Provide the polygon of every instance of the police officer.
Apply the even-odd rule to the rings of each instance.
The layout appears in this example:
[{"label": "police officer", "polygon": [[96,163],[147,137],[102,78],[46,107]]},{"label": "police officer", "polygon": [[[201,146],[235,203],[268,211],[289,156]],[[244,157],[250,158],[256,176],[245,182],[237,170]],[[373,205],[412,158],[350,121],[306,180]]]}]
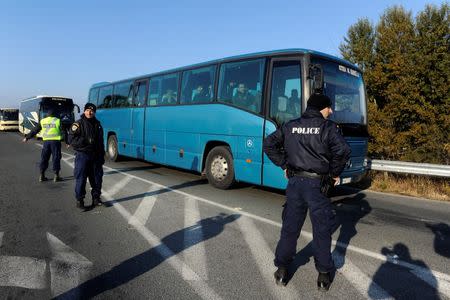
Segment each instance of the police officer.
[{"label": "police officer", "polygon": [[339,184],[339,176],[349,158],[351,150],[343,138],[337,125],[327,118],[332,114],[331,101],[327,96],[320,94],[313,94],[308,101],[307,108],[300,118],[289,121],[266,138],[264,142],[264,151],[272,162],[283,169],[288,180],[286,191],[286,201],[282,214],[282,226],[280,238],[276,250],[274,263],[278,268],[274,274],[276,283],[283,286],[287,285],[288,268],[296,252],[297,241],[309,207],[313,231],[313,243],[315,266],[319,273],[317,284],[319,290],[327,291],[331,284],[335,267],[331,255],[331,236],[335,222],[330,199],[321,193],[321,179],[328,175],[334,180],[334,185]]},{"label": "police officer", "polygon": [[80,119],[73,123],[69,131],[69,140],[70,144],[76,152],[75,160],[74,175],[76,179],[75,194],[77,202],[77,207],[84,209],[84,200],[86,192],[86,182],[88,177],[91,186],[92,206],[98,205],[102,205],[100,198],[101,194],[103,170],[104,158],[105,153],[103,139],[103,129],[100,123],[95,117],[96,107],[93,103],[87,103],[84,107],[84,112]]},{"label": "police officer", "polygon": [[53,110],[49,110],[46,117],[41,120],[33,130],[24,137],[23,142],[25,142],[33,137],[40,132],[42,137],[43,142],[43,148],[41,153],[40,170],[40,174],[39,181],[41,182],[49,180],[45,175],[45,171],[47,170],[50,157],[52,155],[52,160],[54,175],[53,182],[62,181],[62,178],[60,177],[61,143],[62,138],[63,140],[63,135],[61,127],[61,120],[53,115],[55,115]]}]

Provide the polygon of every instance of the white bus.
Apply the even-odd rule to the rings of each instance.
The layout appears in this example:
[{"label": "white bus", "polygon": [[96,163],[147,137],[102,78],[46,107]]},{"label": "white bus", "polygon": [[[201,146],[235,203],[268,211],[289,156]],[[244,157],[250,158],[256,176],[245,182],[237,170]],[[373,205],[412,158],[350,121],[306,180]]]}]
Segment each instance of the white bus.
[{"label": "white bus", "polygon": [[[74,112],[74,108],[77,107],[79,114],[80,110],[77,104],[73,104],[73,99],[59,96],[54,96],[41,95],[33,97],[20,101],[19,118],[19,131],[23,134],[27,134],[39,123],[42,118],[45,118],[49,111],[53,111],[56,117],[60,118],[63,130],[65,132],[73,122],[75,117]],[[37,137],[40,137],[38,133]]]},{"label": "white bus", "polygon": [[6,131],[11,130],[15,131],[19,129],[18,122],[18,118],[19,110],[14,108],[0,108],[0,131]]}]

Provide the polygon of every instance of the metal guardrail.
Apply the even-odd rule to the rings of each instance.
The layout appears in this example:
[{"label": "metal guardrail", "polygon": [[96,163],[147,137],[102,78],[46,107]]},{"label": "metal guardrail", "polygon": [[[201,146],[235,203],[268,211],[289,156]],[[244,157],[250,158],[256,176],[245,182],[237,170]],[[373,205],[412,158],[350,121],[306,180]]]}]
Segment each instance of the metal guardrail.
[{"label": "metal guardrail", "polygon": [[433,176],[446,177],[450,177],[450,165],[442,165],[423,163],[418,163],[397,161],[375,160],[368,160],[368,168],[372,170],[400,173],[412,174]]}]

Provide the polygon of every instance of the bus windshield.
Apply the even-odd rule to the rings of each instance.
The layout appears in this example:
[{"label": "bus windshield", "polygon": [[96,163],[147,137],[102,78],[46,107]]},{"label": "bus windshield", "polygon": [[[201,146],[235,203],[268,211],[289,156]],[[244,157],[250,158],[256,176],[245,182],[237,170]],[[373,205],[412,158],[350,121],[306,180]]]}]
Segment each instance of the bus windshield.
[{"label": "bus windshield", "polygon": [[18,119],[18,110],[1,110],[0,113],[0,119],[4,121],[17,121]]},{"label": "bus windshield", "polygon": [[335,62],[319,59],[312,59],[313,63],[322,64],[324,75],[324,93],[333,101],[333,112],[331,119],[338,123],[345,124],[354,124],[367,125],[367,114],[365,94],[364,84],[361,73],[355,69],[353,69]]},{"label": "bus windshield", "polygon": [[41,109],[41,118],[42,118],[46,117],[48,112],[52,110],[55,114],[55,118],[56,117],[60,118],[63,122],[72,122],[73,109],[73,105],[71,102],[53,101],[46,101],[42,104]]}]

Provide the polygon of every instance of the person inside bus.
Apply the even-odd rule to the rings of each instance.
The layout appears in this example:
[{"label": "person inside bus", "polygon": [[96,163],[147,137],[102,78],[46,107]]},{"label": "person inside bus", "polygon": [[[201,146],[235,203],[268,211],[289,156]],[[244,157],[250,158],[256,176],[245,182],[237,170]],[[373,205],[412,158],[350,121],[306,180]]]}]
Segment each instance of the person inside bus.
[{"label": "person inside bus", "polygon": [[194,90],[194,94],[192,102],[194,103],[198,103],[203,102],[206,100],[207,100],[206,92],[202,85],[198,85],[195,91]]},{"label": "person inside bus", "polygon": [[232,99],[234,104],[240,107],[251,109],[251,106],[254,105],[254,98],[250,93],[249,95],[248,89],[244,83],[239,83],[238,88],[236,93],[233,97]]},{"label": "person inside bus", "polygon": [[24,137],[23,142],[26,142],[40,132],[44,142],[41,154],[40,169],[40,174],[39,181],[41,182],[49,180],[44,174],[48,167],[50,156],[52,156],[52,160],[54,175],[53,182],[63,181],[60,175],[61,145],[61,141],[63,138],[63,131],[61,125],[61,120],[55,116],[54,110],[49,110],[46,117],[41,120],[33,130]]},{"label": "person inside bus", "polygon": [[292,89],[291,92],[291,96],[289,99],[289,107],[292,113],[296,116],[300,116],[300,101],[298,91],[297,89]]},{"label": "person inside bus", "polygon": [[175,93],[174,92],[172,89],[168,89],[164,95],[163,94],[162,100],[162,104],[175,104],[177,102]]},{"label": "person inside bus", "polygon": [[210,101],[213,97],[213,88],[211,84],[209,84],[208,89],[206,92],[205,96],[205,100],[206,100]]},{"label": "person inside bus", "polygon": [[233,96],[234,89],[236,88],[236,84],[234,81],[230,81],[223,91],[221,97],[221,99],[227,101],[227,102],[232,100]]}]

